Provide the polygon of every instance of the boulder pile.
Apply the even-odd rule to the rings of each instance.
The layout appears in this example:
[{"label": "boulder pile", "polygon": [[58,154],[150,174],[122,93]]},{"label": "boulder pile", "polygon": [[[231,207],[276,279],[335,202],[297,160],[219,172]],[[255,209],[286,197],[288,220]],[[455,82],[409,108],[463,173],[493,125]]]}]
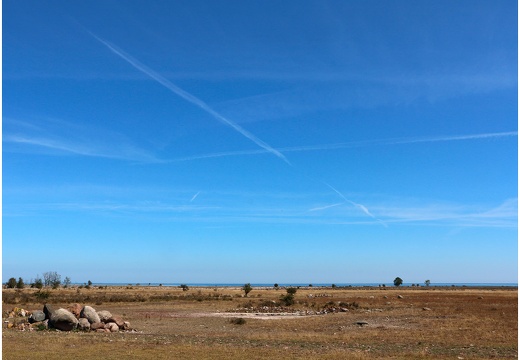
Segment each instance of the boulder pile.
[{"label": "boulder pile", "polygon": [[104,310],[100,311],[96,311],[93,307],[86,305],[73,304],[67,309],[60,308],[56,309],[51,305],[45,304],[42,310],[29,311],[24,309],[16,308],[7,314],[7,319],[3,322],[7,324],[7,328],[16,328],[20,330],[32,330],[36,329],[40,330],[52,328],[63,331],[70,331],[74,330],[104,332],[114,332],[131,330],[130,323],[123,320],[121,316],[113,315],[108,311]]}]

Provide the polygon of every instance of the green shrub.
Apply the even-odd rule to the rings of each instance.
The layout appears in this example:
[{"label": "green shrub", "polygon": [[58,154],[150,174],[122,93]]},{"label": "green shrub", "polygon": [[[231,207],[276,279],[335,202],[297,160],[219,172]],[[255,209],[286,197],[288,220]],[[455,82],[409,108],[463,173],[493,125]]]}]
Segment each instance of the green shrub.
[{"label": "green shrub", "polygon": [[50,291],[44,291],[40,290],[33,295],[39,300],[46,300],[50,297],[51,293]]},{"label": "green shrub", "polygon": [[292,294],[288,294],[286,295],[281,297],[281,301],[287,306],[293,305],[294,303],[294,295]]},{"label": "green shrub", "polygon": [[286,289],[287,293],[287,294],[292,295],[296,294],[297,290],[297,288],[291,287],[290,287]]}]

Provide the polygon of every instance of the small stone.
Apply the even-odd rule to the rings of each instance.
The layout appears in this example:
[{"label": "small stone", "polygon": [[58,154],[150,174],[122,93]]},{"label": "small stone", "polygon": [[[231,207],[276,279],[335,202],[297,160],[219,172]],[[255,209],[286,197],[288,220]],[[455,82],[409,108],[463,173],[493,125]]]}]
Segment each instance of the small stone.
[{"label": "small stone", "polygon": [[357,321],[356,324],[360,326],[363,326],[368,325],[368,322],[364,321]]},{"label": "small stone", "polygon": [[119,328],[117,324],[113,322],[108,322],[110,323],[105,324],[104,328],[109,330],[111,332],[118,332],[119,330]]},{"label": "small stone", "polygon": [[401,295],[398,295],[397,297],[398,299],[402,299],[405,298]]},{"label": "small stone", "polygon": [[98,323],[94,323],[90,324],[90,328],[93,330],[104,329],[105,324],[101,322],[96,322]]},{"label": "small stone", "polygon": [[423,307],[422,310],[425,311],[431,311],[431,308],[425,307]]}]

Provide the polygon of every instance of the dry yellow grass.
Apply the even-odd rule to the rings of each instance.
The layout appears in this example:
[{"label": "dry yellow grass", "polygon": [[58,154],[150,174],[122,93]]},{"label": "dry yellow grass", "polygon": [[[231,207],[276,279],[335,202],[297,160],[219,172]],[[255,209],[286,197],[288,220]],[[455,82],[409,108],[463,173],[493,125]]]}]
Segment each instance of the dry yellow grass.
[{"label": "dry yellow grass", "polygon": [[[269,301],[278,301],[284,290],[254,289],[246,299],[238,288],[193,288],[186,292],[176,288],[162,287],[119,287],[110,287],[106,289],[68,289],[52,290],[47,301],[57,306],[67,307],[74,302],[90,305],[99,310],[108,310],[129,320],[137,332],[107,334],[72,332],[3,330],[3,359],[46,359],[58,356],[65,358],[88,359],[99,356],[110,359],[128,358],[133,359],[232,359],[237,358],[259,359],[275,357],[281,359],[385,359],[458,359],[517,358],[518,319],[517,290],[457,288],[436,289],[414,288],[390,289],[299,289],[296,295],[296,303],[289,308],[310,311],[322,310],[330,302],[356,303],[360,306],[349,311],[314,316],[282,317],[270,316],[268,320],[254,314],[228,314],[232,309],[259,309]],[[30,310],[41,308],[41,303],[34,303],[34,290],[27,289],[22,292],[3,290],[4,311],[20,306]],[[228,316],[244,317],[246,321],[243,325],[232,324]],[[355,322],[365,320],[369,325],[359,326]]]}]

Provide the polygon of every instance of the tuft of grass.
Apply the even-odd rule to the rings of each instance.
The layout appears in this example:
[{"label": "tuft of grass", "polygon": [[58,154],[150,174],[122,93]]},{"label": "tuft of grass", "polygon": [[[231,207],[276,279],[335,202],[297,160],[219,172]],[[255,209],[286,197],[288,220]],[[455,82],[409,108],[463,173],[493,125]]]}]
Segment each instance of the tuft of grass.
[{"label": "tuft of grass", "polygon": [[247,322],[246,321],[244,318],[238,317],[240,318],[232,318],[230,321],[230,323],[237,325],[243,325]]}]

